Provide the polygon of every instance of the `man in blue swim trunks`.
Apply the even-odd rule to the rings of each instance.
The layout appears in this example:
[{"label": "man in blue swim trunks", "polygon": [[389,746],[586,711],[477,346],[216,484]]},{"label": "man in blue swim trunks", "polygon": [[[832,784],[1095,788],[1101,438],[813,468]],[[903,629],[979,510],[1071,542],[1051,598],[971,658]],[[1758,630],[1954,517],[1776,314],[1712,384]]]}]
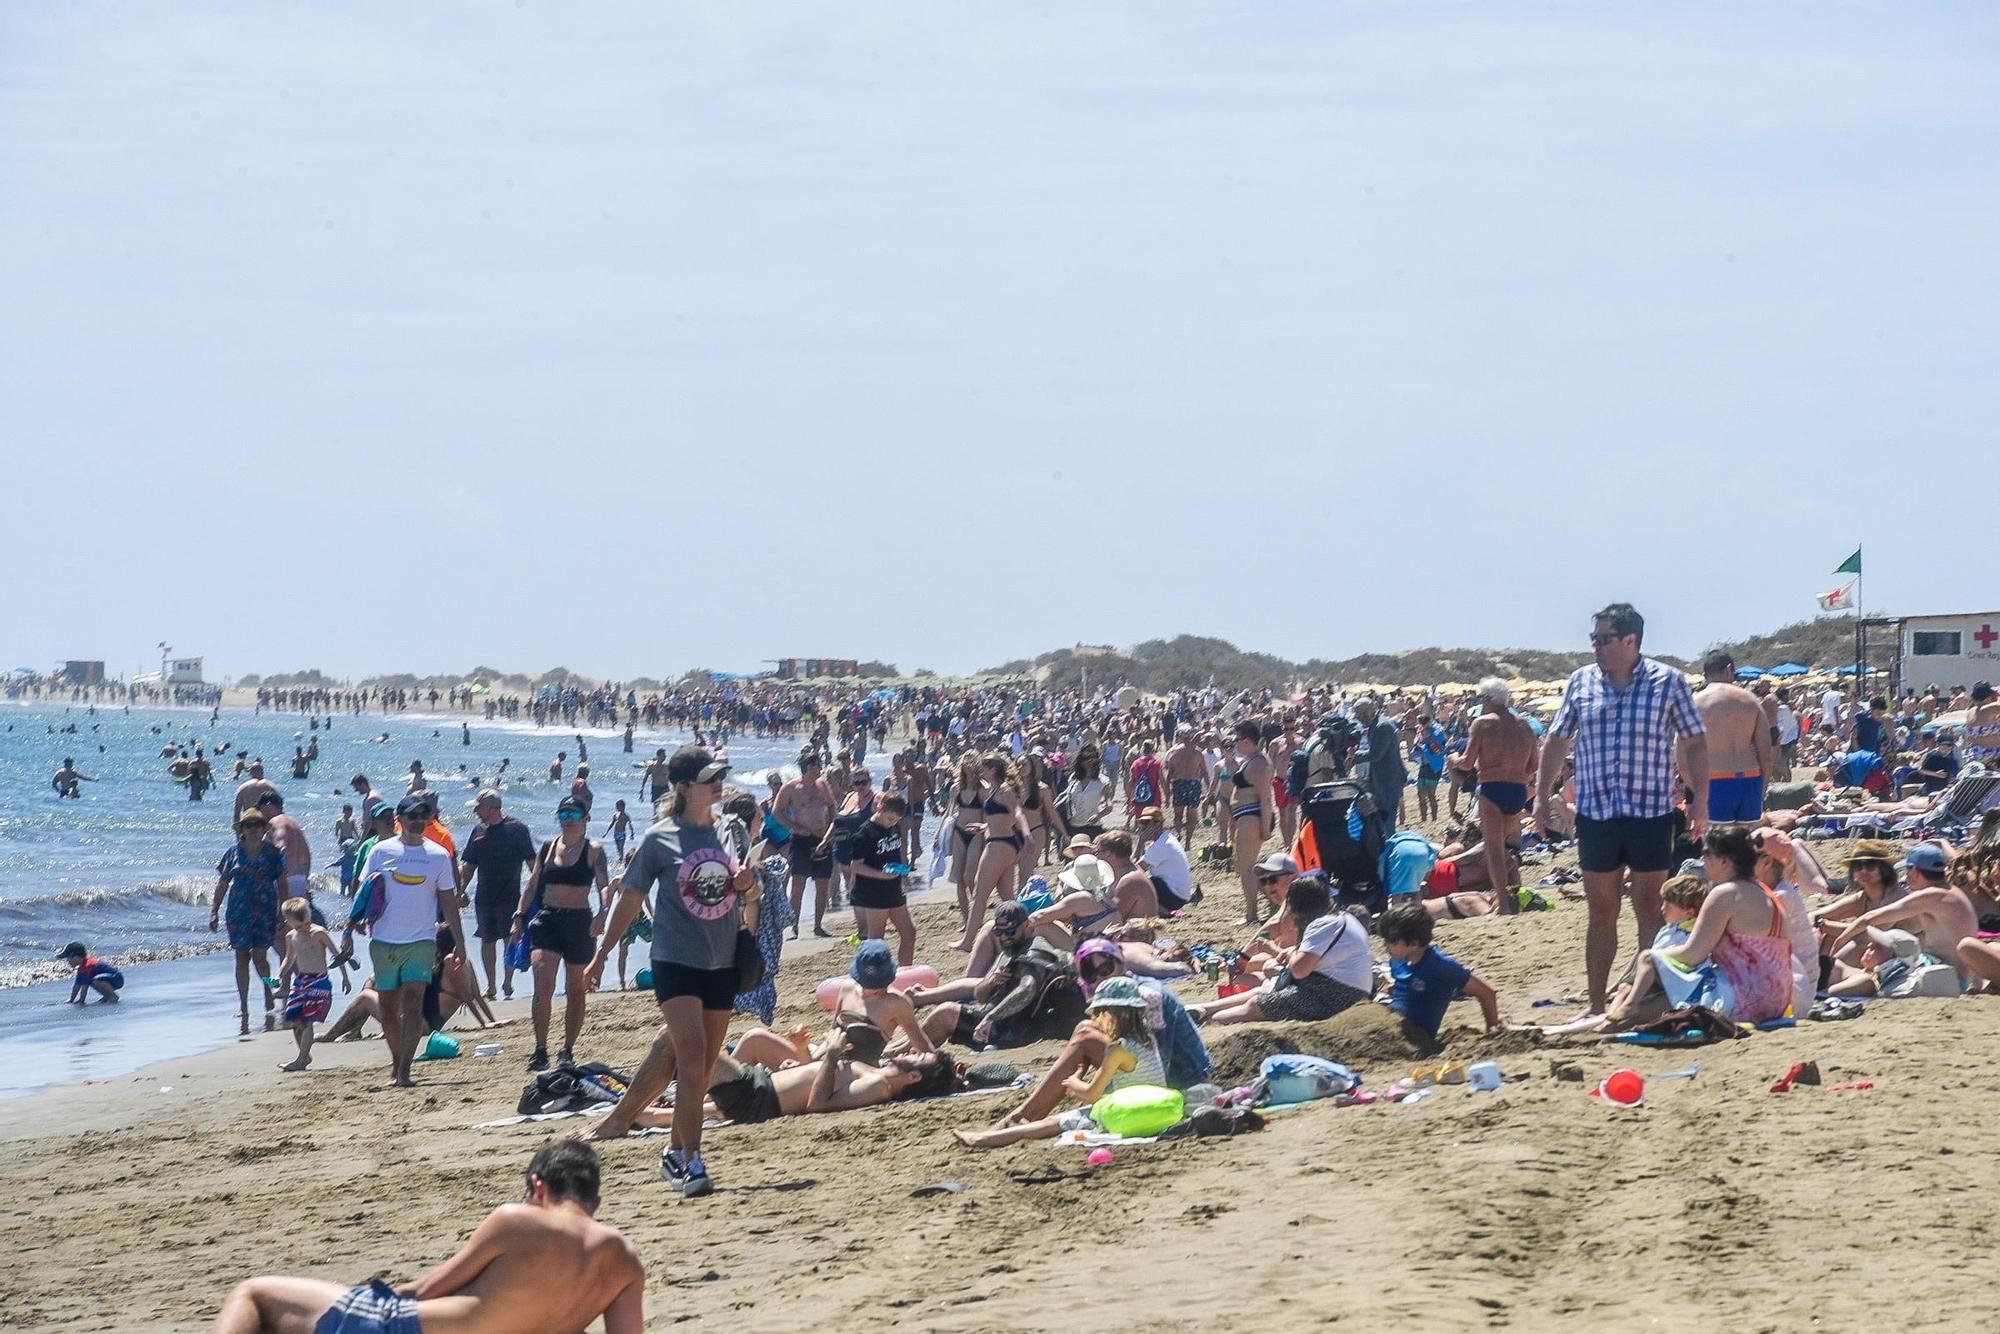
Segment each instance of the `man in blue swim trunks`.
[{"label": "man in blue swim trunks", "polygon": [[1477,685],[1482,712],[1470,726],[1467,749],[1454,761],[1455,767],[1475,782],[1475,809],[1480,826],[1486,866],[1498,913],[1509,916],[1520,910],[1509,876],[1517,877],[1508,853],[1510,842],[1518,847],[1520,819],[1530,802],[1529,786],[1537,770],[1538,740],[1525,719],[1511,708],[1511,687],[1498,677],[1487,677]]},{"label": "man in blue swim trunks", "polygon": [[1703,660],[1704,685],[1694,693],[1694,703],[1708,734],[1710,776],[1707,809],[1710,822],[1756,824],[1762,817],[1765,778],[1774,771],[1776,756],[1767,716],[1756,694],[1736,683],[1734,658],[1725,649],[1710,652]]},{"label": "man in blue swim trunks", "polygon": [[580,1334],[601,1315],[605,1334],[641,1334],[644,1324],[644,1269],[634,1246],[619,1231],[593,1220],[599,1201],[600,1165],[595,1151],[579,1141],[558,1140],[544,1146],[528,1166],[526,1200],[502,1205],[486,1217],[458,1253],[417,1281],[393,1287],[379,1279],[351,1288],[322,1279],[266,1276],[247,1280],[232,1290],[213,1325],[214,1334],[422,1334],[428,1317],[455,1331],[537,1330],[553,1334]]}]

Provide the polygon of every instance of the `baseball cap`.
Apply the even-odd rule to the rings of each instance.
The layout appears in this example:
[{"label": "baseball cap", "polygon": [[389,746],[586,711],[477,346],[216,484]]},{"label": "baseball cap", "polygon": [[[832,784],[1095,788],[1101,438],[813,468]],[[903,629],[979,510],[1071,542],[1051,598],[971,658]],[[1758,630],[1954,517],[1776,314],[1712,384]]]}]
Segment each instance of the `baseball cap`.
[{"label": "baseball cap", "polygon": [[1017,900],[1004,900],[993,909],[993,919],[996,924],[1007,924],[1017,926],[1025,924],[1029,916],[1027,908]]},{"label": "baseball cap", "polygon": [[1935,875],[1944,875],[1947,865],[1947,857],[1943,849],[1934,843],[1922,842],[1911,846],[1898,864],[1899,868],[1916,869]]},{"label": "baseball cap", "polygon": [[1141,822],[1150,820],[1164,822],[1164,814],[1162,808],[1156,805],[1139,808],[1136,819]]},{"label": "baseball cap", "polygon": [[707,782],[726,775],[730,766],[716,760],[711,751],[704,747],[690,745],[681,747],[669,761],[667,777],[671,783],[694,783]]},{"label": "baseball cap", "polygon": [[1973,683],[1970,692],[1970,699],[1978,701],[1993,697],[1995,693],[1995,689],[1991,683],[1984,681]]},{"label": "baseball cap", "polygon": [[863,942],[855,954],[850,969],[850,977],[863,987],[870,989],[884,989],[894,982],[897,972],[895,957],[886,941],[871,939]]},{"label": "baseball cap", "polygon": [[397,812],[386,800],[374,802],[368,809],[367,814],[371,820],[393,816]]},{"label": "baseball cap", "polygon": [[52,957],[59,960],[87,955],[87,950],[84,944],[78,941],[72,941],[65,946],[63,950]]},{"label": "baseball cap", "polygon": [[260,795],[255,804],[259,806],[272,805],[282,809],[284,804],[282,794],[274,790]]},{"label": "baseball cap", "polygon": [[1255,868],[1268,874],[1283,874],[1297,876],[1300,872],[1299,864],[1289,854],[1275,853],[1257,862]]},{"label": "baseball cap", "polygon": [[476,795],[473,803],[474,807],[489,805],[497,806],[502,804],[501,794],[493,788],[483,788]]},{"label": "baseball cap", "polygon": [[401,816],[414,815],[420,813],[429,814],[435,810],[430,794],[425,792],[407,794],[396,806],[396,815]]},{"label": "baseball cap", "polygon": [[588,809],[580,798],[569,794],[561,799],[556,808],[557,814],[570,813],[588,814]]}]

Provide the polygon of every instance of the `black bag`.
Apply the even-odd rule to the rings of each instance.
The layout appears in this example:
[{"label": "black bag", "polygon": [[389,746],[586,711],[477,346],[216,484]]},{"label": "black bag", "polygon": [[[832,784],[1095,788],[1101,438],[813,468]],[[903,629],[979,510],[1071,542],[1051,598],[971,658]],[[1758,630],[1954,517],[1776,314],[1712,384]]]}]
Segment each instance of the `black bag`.
[{"label": "black bag", "polygon": [[739,994],[755,990],[763,981],[766,974],[766,966],[755,936],[748,929],[739,929],[736,936],[734,962],[737,975],[737,990]]},{"label": "black bag", "polygon": [[590,1062],[581,1066],[561,1068],[537,1074],[527,1083],[517,1106],[517,1115],[538,1115],[586,1109],[595,1105],[616,1103],[630,1081],[628,1076],[600,1062]]}]

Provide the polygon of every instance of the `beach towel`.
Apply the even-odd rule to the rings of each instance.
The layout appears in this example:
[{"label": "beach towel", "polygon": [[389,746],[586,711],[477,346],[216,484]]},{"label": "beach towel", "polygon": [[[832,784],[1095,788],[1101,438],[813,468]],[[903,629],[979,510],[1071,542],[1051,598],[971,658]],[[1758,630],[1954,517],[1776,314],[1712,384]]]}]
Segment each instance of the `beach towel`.
[{"label": "beach towel", "polygon": [[[532,1114],[519,1114],[474,1124],[470,1129],[479,1130],[503,1128],[529,1123],[601,1116],[607,1113],[613,1104],[603,1103],[571,1110]],[[906,1105],[986,1096],[995,1093],[1023,1090],[1033,1083],[1033,1075],[1023,1074],[1011,1083],[981,1088],[970,1088],[951,1093],[916,1099],[905,1099],[894,1105]],[[704,1121],[704,1126],[712,1128],[733,1124],[716,1118],[709,1118]],[[668,1132],[664,1129],[647,1128],[631,1131],[633,1136]]]}]

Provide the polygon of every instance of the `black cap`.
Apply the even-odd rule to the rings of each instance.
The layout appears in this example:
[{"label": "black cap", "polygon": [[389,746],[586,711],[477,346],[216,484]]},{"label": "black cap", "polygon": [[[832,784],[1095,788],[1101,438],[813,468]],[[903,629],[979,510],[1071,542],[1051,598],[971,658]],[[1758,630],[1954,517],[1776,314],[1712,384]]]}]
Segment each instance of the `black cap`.
[{"label": "black cap", "polygon": [[695,783],[711,781],[727,774],[730,767],[725,763],[717,761],[711,751],[704,747],[691,745],[680,748],[668,763],[668,778],[671,783]]},{"label": "black cap", "polygon": [[284,804],[282,794],[274,790],[260,795],[254,805],[258,806],[273,805],[282,809]]},{"label": "black cap", "polygon": [[87,956],[87,950],[84,944],[78,941],[72,941],[66,945],[62,951],[53,957],[58,960],[62,960],[78,956]]},{"label": "black cap", "polygon": [[434,812],[435,808],[431,796],[428,792],[417,792],[408,795],[401,799],[396,808],[398,816],[414,815],[419,812],[427,814]]},{"label": "black cap", "polygon": [[997,923],[1021,924],[1027,922],[1029,915],[1028,909],[1017,900],[1004,900],[996,906],[993,912],[993,920]]},{"label": "black cap", "polygon": [[556,809],[558,815],[571,812],[588,815],[588,808],[582,800],[574,795],[566,796],[560,800]]},{"label": "black cap", "polygon": [[1976,701],[1992,697],[1995,693],[1995,689],[1990,682],[1981,681],[1976,683],[1971,687],[1970,698]]}]

